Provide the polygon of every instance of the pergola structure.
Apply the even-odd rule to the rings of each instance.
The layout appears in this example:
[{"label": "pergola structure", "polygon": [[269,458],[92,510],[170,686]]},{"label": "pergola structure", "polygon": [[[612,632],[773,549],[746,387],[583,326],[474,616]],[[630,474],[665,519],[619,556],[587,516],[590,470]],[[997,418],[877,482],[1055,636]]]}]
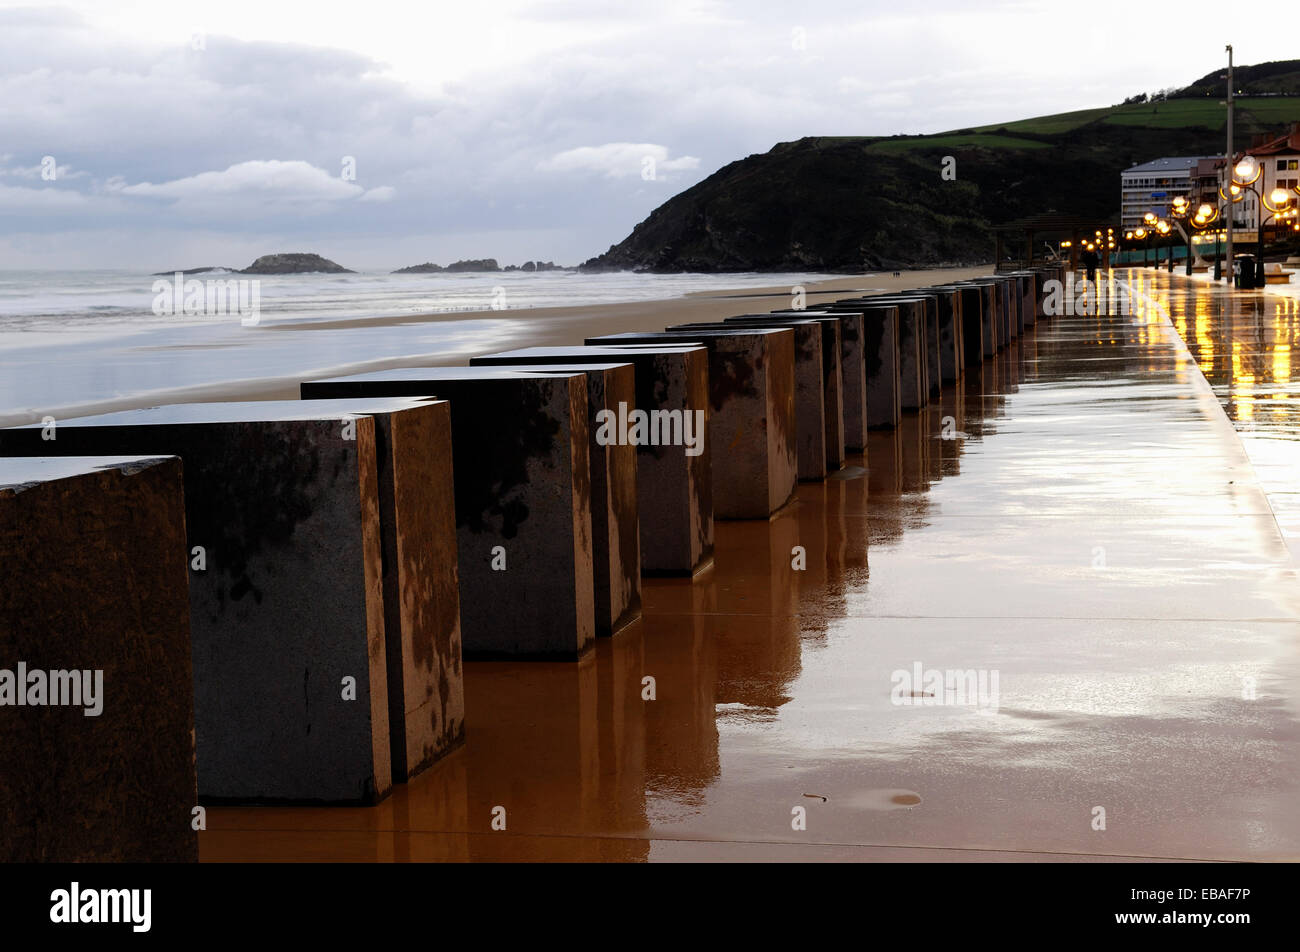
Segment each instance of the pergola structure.
[{"label": "pergola structure", "polygon": [[[999,271],[1020,269],[1032,266],[1036,257],[1046,257],[1042,253],[1034,254],[1038,240],[1057,242],[1070,241],[1070,267],[1077,270],[1080,241],[1092,239],[1097,231],[1107,234],[1107,228],[1115,228],[1114,223],[1108,220],[1061,214],[1054,211],[994,226],[996,245],[995,269]],[[1006,249],[1018,247],[1022,248],[1022,255],[1008,255]],[[1099,259],[1105,260],[1105,249],[1099,252]]]}]

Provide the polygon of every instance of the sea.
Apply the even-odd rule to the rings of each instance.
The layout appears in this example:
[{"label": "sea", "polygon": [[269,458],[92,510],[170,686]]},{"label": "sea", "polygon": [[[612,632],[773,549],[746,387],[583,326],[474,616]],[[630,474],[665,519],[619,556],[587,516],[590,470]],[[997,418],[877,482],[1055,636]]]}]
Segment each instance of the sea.
[{"label": "sea", "polygon": [[[836,275],[752,273],[655,275],[626,272],[590,274],[567,271],[409,274],[366,273],[253,276],[218,271],[177,277],[124,271],[0,271],[0,425],[30,422],[108,401],[166,402],[168,398],[224,385],[355,370],[396,357],[463,357],[516,345],[534,309],[676,298],[694,292],[804,285]],[[243,311],[233,293],[222,310],[220,298],[204,297],[208,307],[187,314],[183,303],[194,285],[242,280],[258,282],[244,288]],[[392,322],[395,317],[441,314],[439,321]],[[312,324],[346,322],[345,327],[312,328]]]}]

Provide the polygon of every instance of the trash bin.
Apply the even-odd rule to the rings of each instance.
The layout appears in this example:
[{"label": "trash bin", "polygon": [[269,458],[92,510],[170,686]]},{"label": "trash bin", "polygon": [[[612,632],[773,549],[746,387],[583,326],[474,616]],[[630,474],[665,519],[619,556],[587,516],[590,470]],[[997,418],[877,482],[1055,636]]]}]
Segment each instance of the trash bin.
[{"label": "trash bin", "polygon": [[1256,261],[1253,255],[1237,255],[1234,259],[1233,281],[1235,289],[1248,290],[1255,288]]}]

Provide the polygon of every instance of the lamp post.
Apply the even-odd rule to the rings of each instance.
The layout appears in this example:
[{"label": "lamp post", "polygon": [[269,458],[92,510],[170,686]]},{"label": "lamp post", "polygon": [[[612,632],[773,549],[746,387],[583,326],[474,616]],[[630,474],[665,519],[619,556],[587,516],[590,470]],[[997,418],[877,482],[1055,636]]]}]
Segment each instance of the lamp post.
[{"label": "lamp post", "polygon": [[1133,239],[1142,243],[1143,256],[1142,260],[1144,268],[1148,265],[1149,251],[1149,243],[1150,231],[1144,227],[1140,226],[1131,233]]},{"label": "lamp post", "polygon": [[[1233,47],[1229,43],[1225,48],[1228,55],[1228,70],[1226,76],[1227,83],[1226,114],[1226,163],[1230,168],[1235,155],[1234,144],[1234,108]],[[1226,246],[1225,257],[1229,264],[1229,283],[1232,283],[1233,229],[1233,216],[1229,213],[1226,224]],[[1216,268],[1216,280],[1220,276]]]},{"label": "lamp post", "polygon": [[[1212,205],[1208,203],[1202,203],[1198,208],[1190,223],[1194,231],[1199,234],[1218,222],[1222,215],[1225,205]],[[1215,254],[1213,278],[1216,282],[1222,278],[1222,260],[1219,254],[1219,243],[1217,232],[1214,237],[1215,245]]]},{"label": "lamp post", "polygon": [[[1171,215],[1185,241],[1186,247],[1185,274],[1189,276],[1192,274],[1192,244],[1191,237],[1182,224],[1191,216],[1191,206],[1186,196],[1178,196],[1173,199]],[[1172,256],[1171,254],[1170,270],[1173,271]]]}]

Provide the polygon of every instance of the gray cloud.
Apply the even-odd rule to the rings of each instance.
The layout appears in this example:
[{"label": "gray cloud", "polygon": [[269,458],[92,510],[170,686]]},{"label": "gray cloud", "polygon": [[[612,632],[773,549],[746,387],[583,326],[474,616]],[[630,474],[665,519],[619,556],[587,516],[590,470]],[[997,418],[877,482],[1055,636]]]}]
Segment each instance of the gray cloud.
[{"label": "gray cloud", "polygon": [[[605,249],[666,198],[735,159],[799,136],[938,131],[1114,102],[1134,91],[1188,81],[1220,61],[1218,41],[1182,51],[1183,66],[1131,58],[1109,34],[1119,10],[1131,32],[1164,14],[1102,0],[1089,18],[1055,4],[1017,3],[974,8],[949,0],[911,9],[836,2],[802,4],[670,1],[644,6],[575,0],[483,12],[516,30],[548,30],[546,50],[503,55],[484,47],[479,67],[428,83],[407,82],[376,52],[236,39],[210,31],[195,50],[185,27],[171,43],[104,29],[65,9],[7,8],[0,2],[0,267],[171,267],[241,263],[273,250],[317,250],[356,268],[391,268],[420,261],[489,256],[508,261],[543,258],[573,263]],[[428,57],[459,38],[440,34],[438,11],[431,6],[392,26],[429,35]],[[61,171],[53,182],[39,177],[44,156],[53,156]],[[1284,52],[1239,50],[1239,58],[1280,58]],[[645,157],[654,159],[655,175],[643,175]],[[356,179],[343,176],[351,159]]]}]

